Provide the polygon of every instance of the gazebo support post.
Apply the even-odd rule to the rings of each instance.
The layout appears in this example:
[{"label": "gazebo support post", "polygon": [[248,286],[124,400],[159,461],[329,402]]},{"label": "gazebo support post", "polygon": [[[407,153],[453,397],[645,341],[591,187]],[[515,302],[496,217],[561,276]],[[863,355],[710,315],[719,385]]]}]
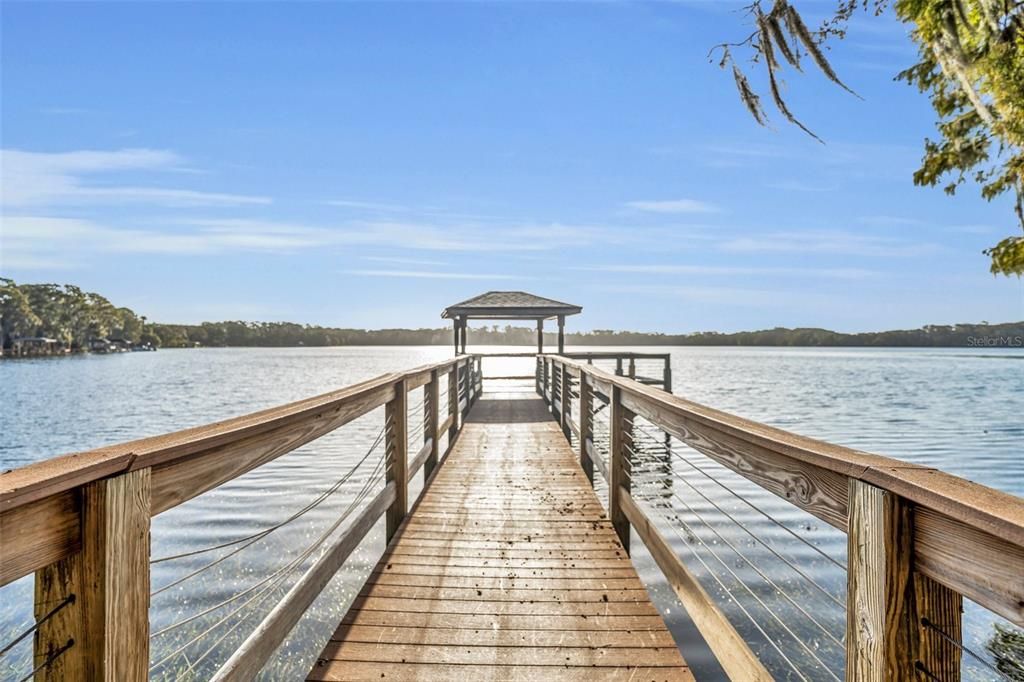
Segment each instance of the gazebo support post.
[{"label": "gazebo support post", "polygon": [[543,354],[543,327],[544,321],[542,318],[537,320],[537,349],[538,354]]},{"label": "gazebo support post", "polygon": [[468,331],[468,318],[464,317],[461,320],[462,331],[461,338],[461,353],[466,355],[466,350]]},{"label": "gazebo support post", "polygon": [[558,351],[559,355],[564,354],[564,333],[565,315],[558,315]]}]

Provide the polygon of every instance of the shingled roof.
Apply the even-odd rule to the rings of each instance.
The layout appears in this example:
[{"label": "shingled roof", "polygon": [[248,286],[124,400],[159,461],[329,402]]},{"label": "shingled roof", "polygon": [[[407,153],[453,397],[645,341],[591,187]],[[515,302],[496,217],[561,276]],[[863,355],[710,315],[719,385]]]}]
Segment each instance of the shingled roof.
[{"label": "shingled roof", "polygon": [[442,318],[448,319],[458,317],[492,319],[545,319],[565,315],[573,315],[582,312],[582,307],[520,291],[491,291],[450,306],[442,312]]}]

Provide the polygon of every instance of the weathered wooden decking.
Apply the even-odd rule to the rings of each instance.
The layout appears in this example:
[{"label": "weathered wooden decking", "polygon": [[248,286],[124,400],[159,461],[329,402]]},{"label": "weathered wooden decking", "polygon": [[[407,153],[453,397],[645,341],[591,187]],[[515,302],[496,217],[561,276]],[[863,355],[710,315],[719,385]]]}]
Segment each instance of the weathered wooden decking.
[{"label": "weathered wooden decking", "polygon": [[310,673],[309,680],[394,679],[412,680],[473,679],[528,680],[693,680],[660,615],[655,609],[562,432],[538,396],[522,393],[486,395],[474,406],[456,444],[430,486],[406,520]]}]

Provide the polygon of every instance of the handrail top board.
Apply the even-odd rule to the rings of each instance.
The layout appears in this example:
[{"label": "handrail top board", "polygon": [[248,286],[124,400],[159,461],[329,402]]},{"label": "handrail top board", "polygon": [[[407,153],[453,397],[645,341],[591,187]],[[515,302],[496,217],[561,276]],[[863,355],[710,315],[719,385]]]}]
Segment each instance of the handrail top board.
[{"label": "handrail top board", "polygon": [[652,413],[663,411],[665,415],[693,422],[762,449],[888,490],[917,504],[929,508],[1024,548],[1024,499],[936,469],[845,447],[800,435],[709,407],[611,373],[598,367],[555,354],[543,355],[577,369],[604,383],[617,386]]},{"label": "handrail top board", "polygon": [[427,383],[431,372],[468,363],[473,356],[463,355],[455,358],[425,365],[400,373],[389,373],[327,393],[228,419],[173,432],[46,459],[0,474],[0,512],[6,512],[46,497],[104,478],[143,468],[180,461],[230,443],[337,409],[352,401],[369,397],[376,392],[382,395],[365,408],[367,412],[389,400],[388,389],[404,379],[412,387]]}]

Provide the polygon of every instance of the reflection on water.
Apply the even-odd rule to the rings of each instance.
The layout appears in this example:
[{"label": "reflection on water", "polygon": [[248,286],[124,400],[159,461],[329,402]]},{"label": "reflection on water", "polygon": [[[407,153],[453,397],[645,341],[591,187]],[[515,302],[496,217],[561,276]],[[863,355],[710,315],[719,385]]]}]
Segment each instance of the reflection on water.
[{"label": "reflection on water", "polygon": [[[696,401],[810,436],[943,469],[1019,495],[1024,494],[1024,421],[1024,375],[1017,362],[1024,354],[967,350],[637,348],[632,351],[673,351],[674,392]],[[352,503],[360,492],[379,490],[379,448],[372,449],[383,419],[380,409],[315,442],[153,519],[153,557],[168,557],[253,536],[257,539],[236,553],[249,539],[220,550],[153,564],[154,591],[199,570],[195,576],[155,595],[152,601],[153,662],[169,659],[153,672],[157,678],[207,677],[280,597],[311,559],[292,564]],[[0,466],[6,469],[62,453],[206,423],[320,393],[381,374],[448,357],[447,347],[419,348],[207,349],[0,363],[0,384],[8,397],[0,417]],[[832,679],[830,671],[841,671],[844,591],[845,536],[673,440],[670,444],[650,425],[639,422],[634,488],[685,560],[782,679],[798,679],[786,657],[809,679]],[[377,528],[321,597],[267,668],[266,679],[294,678],[308,670],[383,547],[382,528]],[[31,622],[31,578],[2,589],[1,639]],[[675,632],[689,632],[653,562],[640,549],[635,559]],[[970,606],[965,617],[965,640],[978,651],[990,631],[991,617]],[[485,374],[531,374],[532,360],[491,360],[484,362]],[[295,514],[334,486],[365,456],[365,462],[328,497],[286,526],[263,536],[258,534]],[[0,662],[0,676],[28,670],[29,642]],[[422,442],[417,397],[411,401],[410,443]],[[700,670],[701,653],[687,651],[689,663]]]}]

